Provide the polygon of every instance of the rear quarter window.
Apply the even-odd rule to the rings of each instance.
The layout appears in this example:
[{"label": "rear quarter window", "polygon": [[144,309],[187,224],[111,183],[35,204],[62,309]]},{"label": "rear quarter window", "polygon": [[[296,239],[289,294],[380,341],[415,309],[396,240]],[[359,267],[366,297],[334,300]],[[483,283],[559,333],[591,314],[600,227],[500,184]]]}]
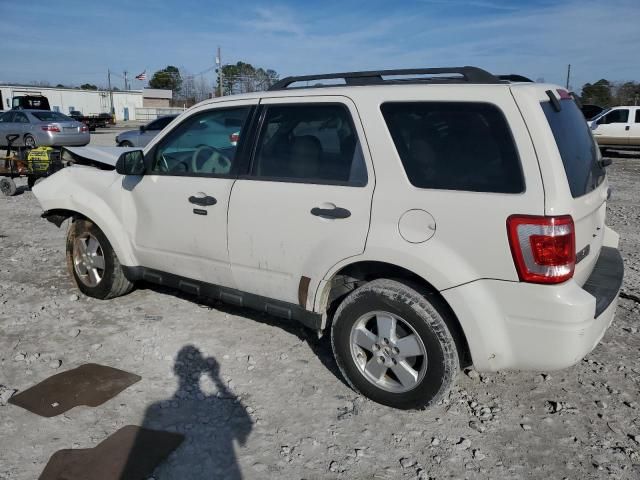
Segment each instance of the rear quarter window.
[{"label": "rear quarter window", "polygon": [[562,161],[572,196],[576,198],[584,195],[596,189],[602,182],[605,177],[605,170],[599,165],[595,141],[580,110],[572,99],[564,99],[560,101],[561,111],[556,111],[549,100],[540,103],[549,124]]},{"label": "rear quarter window", "polygon": [[381,105],[382,113],[410,183],[418,188],[501,193],[522,193],[525,187],[519,158],[510,129],[502,112],[494,105],[486,103],[458,102],[392,102]]}]

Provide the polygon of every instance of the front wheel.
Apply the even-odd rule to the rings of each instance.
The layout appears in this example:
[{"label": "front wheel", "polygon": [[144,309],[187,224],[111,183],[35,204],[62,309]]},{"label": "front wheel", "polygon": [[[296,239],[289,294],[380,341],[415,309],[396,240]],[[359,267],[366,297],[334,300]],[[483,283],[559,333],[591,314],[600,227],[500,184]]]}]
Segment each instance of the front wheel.
[{"label": "front wheel", "polygon": [[120,142],[119,145],[121,147],[133,147],[133,146],[132,142],[128,141],[125,140],[125,141]]},{"label": "front wheel", "polygon": [[115,252],[107,238],[99,228],[89,220],[78,219],[71,224],[67,237],[66,247],[68,267],[79,289],[87,296],[102,299],[108,299],[123,295],[133,290],[133,284],[125,277],[124,272]]},{"label": "front wheel", "polygon": [[428,299],[410,287],[397,281],[382,279],[372,281],[357,289],[346,297],[335,314],[331,335],[333,351],[340,370],[353,389],[379,403],[401,409],[416,409],[430,406],[441,400],[450,388],[459,369],[459,361],[455,342],[445,320],[446,310],[439,305],[437,299]]}]

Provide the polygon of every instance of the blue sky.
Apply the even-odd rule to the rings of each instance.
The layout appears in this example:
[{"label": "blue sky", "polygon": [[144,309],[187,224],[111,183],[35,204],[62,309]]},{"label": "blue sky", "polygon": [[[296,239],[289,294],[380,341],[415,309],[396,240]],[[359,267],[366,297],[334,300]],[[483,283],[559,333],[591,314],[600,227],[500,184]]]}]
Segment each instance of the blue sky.
[{"label": "blue sky", "polygon": [[[120,74],[126,69],[133,76],[145,70],[150,73],[172,63],[188,73],[198,73],[213,66],[217,45],[221,46],[224,62],[244,61],[275,70],[282,75],[402,67],[476,65],[497,73],[518,73],[564,84],[567,63],[572,63],[572,84],[577,90],[583,83],[604,77],[613,80],[640,80],[640,0],[541,0],[519,1],[491,0],[341,0],[307,1],[283,0],[264,1],[166,0],[149,1],[113,0],[0,0],[0,23],[2,27],[0,46],[0,82],[19,82],[44,81],[77,85],[87,82],[105,85],[107,68]],[[115,84],[122,88],[122,79],[114,77]],[[143,83],[133,81],[133,88],[140,88]],[[206,80],[213,81],[213,73],[209,73]]]}]

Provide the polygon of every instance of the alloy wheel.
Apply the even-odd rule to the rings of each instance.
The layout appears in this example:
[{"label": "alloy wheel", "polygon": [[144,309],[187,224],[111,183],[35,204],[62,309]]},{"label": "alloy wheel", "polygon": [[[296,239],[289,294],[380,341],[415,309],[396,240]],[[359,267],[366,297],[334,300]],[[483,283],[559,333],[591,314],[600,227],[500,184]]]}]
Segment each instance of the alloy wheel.
[{"label": "alloy wheel", "polygon": [[104,252],[99,242],[94,236],[89,233],[85,233],[74,240],[73,257],[74,268],[77,275],[84,285],[91,287],[95,287],[103,280],[105,269],[105,261]]},{"label": "alloy wheel", "polygon": [[389,312],[375,311],[362,316],[355,322],[350,334],[350,347],[352,358],[360,371],[366,379],[377,387],[393,393],[402,393],[414,389],[422,380],[426,372],[428,359],[426,349],[422,340],[410,324],[399,316]]}]

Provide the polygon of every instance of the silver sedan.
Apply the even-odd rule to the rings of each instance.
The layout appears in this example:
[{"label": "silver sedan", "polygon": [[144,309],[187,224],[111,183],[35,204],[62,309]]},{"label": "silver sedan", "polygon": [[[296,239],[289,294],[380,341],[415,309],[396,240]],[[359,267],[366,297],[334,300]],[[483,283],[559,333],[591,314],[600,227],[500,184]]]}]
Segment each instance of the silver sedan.
[{"label": "silver sedan", "polygon": [[116,145],[124,147],[144,147],[165,127],[178,116],[176,115],[170,115],[166,116],[160,117],[146,125],[140,126],[139,130],[135,130],[125,131],[116,136]]},{"label": "silver sedan", "polygon": [[12,145],[29,147],[44,146],[84,146],[90,142],[90,135],[88,127],[82,123],[78,122],[67,116],[58,112],[45,110],[11,110],[0,115],[0,146],[7,146],[7,135],[16,134],[20,136]]}]

